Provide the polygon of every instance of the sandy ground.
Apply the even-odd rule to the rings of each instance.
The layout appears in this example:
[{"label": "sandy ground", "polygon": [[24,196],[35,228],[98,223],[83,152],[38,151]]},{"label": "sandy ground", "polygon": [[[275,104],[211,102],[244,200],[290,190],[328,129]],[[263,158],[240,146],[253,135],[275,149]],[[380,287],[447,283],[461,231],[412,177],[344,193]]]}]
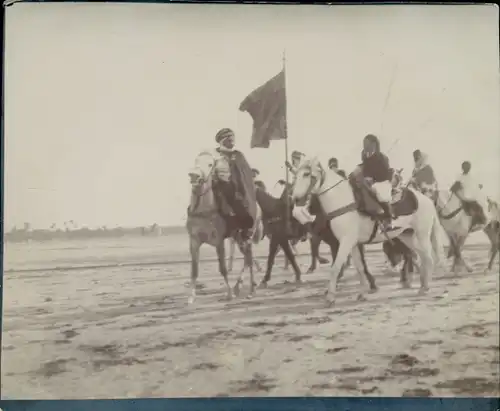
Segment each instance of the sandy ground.
[{"label": "sandy ground", "polygon": [[[251,300],[245,298],[246,288],[240,298],[225,303],[221,279],[213,262],[202,263],[200,279],[204,286],[194,306],[187,307],[188,291],[184,284],[189,275],[189,264],[7,273],[4,278],[4,297],[2,375],[2,398],[71,399],[142,397],[226,396],[499,396],[499,285],[498,264],[492,274],[483,274],[487,249],[465,252],[475,271],[456,278],[444,273],[435,274],[428,296],[417,297],[418,277],[414,277],[414,289],[402,290],[395,275],[384,272],[382,252],[368,253],[368,264],[381,289],[365,302],[356,302],[357,280],[351,268],[340,284],[337,305],[326,309],[322,298],[329,267],[321,266],[315,274],[304,275],[304,285],[299,288],[285,282],[293,279],[291,272],[284,272],[282,259],[277,261],[271,286]],[[305,271],[310,257],[301,257],[299,261]]]}]

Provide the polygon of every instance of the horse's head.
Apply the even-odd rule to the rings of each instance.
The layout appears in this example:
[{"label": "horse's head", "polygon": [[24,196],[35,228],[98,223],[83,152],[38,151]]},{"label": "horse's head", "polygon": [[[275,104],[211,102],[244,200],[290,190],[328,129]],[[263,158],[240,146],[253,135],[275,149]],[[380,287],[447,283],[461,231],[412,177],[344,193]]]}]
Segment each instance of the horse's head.
[{"label": "horse's head", "polygon": [[402,175],[404,168],[399,168],[401,169],[393,169],[392,172],[391,182],[393,190],[399,190],[401,187],[403,183],[403,179]]},{"label": "horse's head", "polygon": [[203,151],[196,157],[194,167],[190,169],[189,173],[188,173],[193,192],[198,190],[204,185],[210,181],[213,172],[215,168],[215,155],[209,151]]},{"label": "horse's head", "polygon": [[310,195],[316,193],[318,184],[321,180],[322,173],[325,173],[316,157],[311,159],[308,159],[302,162],[296,172],[295,179],[292,190],[292,201],[298,205],[301,206],[305,205]]},{"label": "horse's head", "polygon": [[499,204],[495,201],[489,197],[487,197],[488,211],[490,215],[493,220],[500,221],[500,204]]}]

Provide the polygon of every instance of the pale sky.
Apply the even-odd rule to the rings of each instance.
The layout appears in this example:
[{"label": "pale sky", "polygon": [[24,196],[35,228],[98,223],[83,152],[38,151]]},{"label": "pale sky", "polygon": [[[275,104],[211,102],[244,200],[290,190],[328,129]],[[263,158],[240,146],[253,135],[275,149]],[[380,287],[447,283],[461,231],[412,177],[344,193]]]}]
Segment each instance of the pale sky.
[{"label": "pale sky", "polygon": [[412,151],[417,148],[428,153],[440,183],[448,186],[460,171],[461,161],[471,160],[474,174],[491,196],[498,199],[500,170],[498,8],[494,6],[333,6],[84,4],[18,3],[6,9],[5,106],[5,228],[29,222],[38,229],[73,219],[82,226],[116,225],[184,224],[190,189],[187,172],[200,150],[216,146],[213,136],[222,127],[234,128],[238,145],[269,187],[284,176],[284,141],[273,141],[270,149],[250,149],[251,117],[237,109],[247,94],[280,71],[286,48],[289,150],[297,149],[325,160],[336,155],[342,167],[350,172],[359,159],[363,136],[369,132],[378,134],[393,166],[412,172]]}]

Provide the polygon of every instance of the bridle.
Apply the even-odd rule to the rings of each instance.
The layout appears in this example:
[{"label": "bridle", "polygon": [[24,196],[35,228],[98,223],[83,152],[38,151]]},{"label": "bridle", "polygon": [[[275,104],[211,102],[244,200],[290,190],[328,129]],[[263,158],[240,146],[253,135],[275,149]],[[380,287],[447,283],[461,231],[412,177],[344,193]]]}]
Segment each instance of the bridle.
[{"label": "bridle", "polygon": [[196,188],[200,188],[206,185],[205,190],[201,190],[201,192],[195,192],[195,188],[192,191],[193,196],[195,196],[195,201],[192,207],[190,206],[188,209],[188,215],[193,216],[210,215],[216,213],[215,209],[209,212],[201,213],[195,213],[195,211],[199,206],[202,197],[206,195],[212,189],[211,178],[213,173],[216,166],[216,162],[214,158],[214,161],[210,169],[204,178],[200,177],[196,184]]},{"label": "bridle", "polygon": [[[310,183],[306,191],[305,195],[306,203],[308,202],[313,194],[312,192],[314,188],[318,182],[318,178],[312,173],[312,166],[308,165],[307,167],[310,173]],[[322,166],[319,164],[317,165],[319,172],[320,177],[319,182],[318,191],[322,188],[325,183],[326,177],[326,172]],[[318,198],[336,187],[342,183],[348,180],[341,178],[340,180],[331,186],[315,194]]]}]

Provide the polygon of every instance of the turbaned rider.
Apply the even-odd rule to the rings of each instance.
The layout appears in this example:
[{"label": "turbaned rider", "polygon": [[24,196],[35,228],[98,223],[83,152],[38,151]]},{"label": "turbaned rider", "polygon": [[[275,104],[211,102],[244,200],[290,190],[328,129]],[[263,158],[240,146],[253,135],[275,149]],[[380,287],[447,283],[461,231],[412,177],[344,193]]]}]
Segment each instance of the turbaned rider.
[{"label": "turbaned rider", "polygon": [[428,161],[428,156],[418,149],[413,152],[413,157],[415,166],[410,180],[409,185],[430,198],[434,200],[438,190],[437,181],[432,167]]},{"label": "turbaned rider", "polygon": [[471,170],[471,163],[468,161],[464,161],[461,166],[462,170],[462,174],[460,174],[453,185],[451,186],[450,191],[454,192],[457,196],[467,207],[473,219],[472,226],[487,224],[488,216],[487,218],[488,208],[487,199],[480,186],[474,179],[470,172]]},{"label": "turbaned rider", "polygon": [[215,141],[220,145],[216,150],[220,155],[216,162],[215,169],[215,187],[223,196],[234,214],[231,219],[231,223],[235,229],[239,231],[243,241],[248,241],[252,235],[257,212],[256,193],[252,170],[245,157],[241,152],[235,149],[235,134],[230,128],[223,128],[215,135]]}]

